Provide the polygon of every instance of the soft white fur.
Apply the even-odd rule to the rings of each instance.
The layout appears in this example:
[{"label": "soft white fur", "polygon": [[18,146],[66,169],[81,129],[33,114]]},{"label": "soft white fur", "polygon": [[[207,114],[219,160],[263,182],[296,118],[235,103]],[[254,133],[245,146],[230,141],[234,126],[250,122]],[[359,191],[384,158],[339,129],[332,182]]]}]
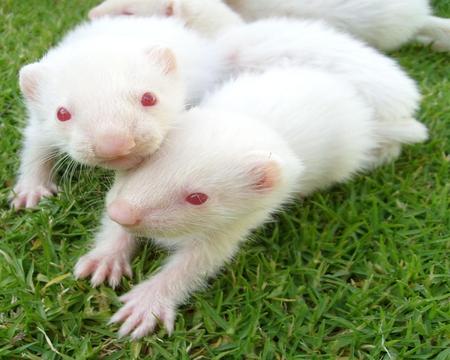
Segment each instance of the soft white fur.
[{"label": "soft white fur", "polygon": [[[428,0],[274,0],[224,0],[230,7],[249,21],[270,17],[290,17],[304,19],[321,19],[340,29],[356,36],[370,44],[382,50],[393,50],[414,39],[426,44],[431,44],[436,51],[450,51],[450,20],[433,17]],[[154,14],[175,16],[180,18],[193,28],[209,35],[214,35],[228,26],[235,25],[241,21],[238,15],[218,0],[107,0],[91,10],[89,14],[91,18],[105,15],[118,15],[123,14],[148,16]]]},{"label": "soft white fur", "polygon": [[[81,163],[112,168],[124,168],[133,166],[158,148],[165,136],[176,114],[188,104],[198,101],[204,92],[214,84],[220,63],[209,43],[174,19],[152,18],[122,18],[106,18],[83,24],[72,31],[55,47],[48,52],[39,62],[23,67],[20,73],[20,83],[27,105],[29,116],[26,129],[20,171],[13,205],[17,207],[32,207],[43,197],[56,191],[51,172],[54,156],[59,152],[64,152]],[[104,159],[99,157],[95,150],[113,136],[118,138],[125,137],[133,147],[129,153],[117,159]],[[150,90],[158,97],[158,103],[152,107],[144,108],[140,102],[141,96]],[[72,113],[72,119],[66,122],[59,122],[55,116],[60,105],[65,107]]]},{"label": "soft white fur", "polygon": [[[323,19],[339,29],[343,30],[357,36],[372,45],[383,50],[393,50],[416,38],[422,42],[425,36],[429,42],[434,42],[435,50],[450,51],[450,20],[437,19],[431,16],[431,8],[428,0],[295,0],[224,0],[247,20],[251,21],[271,16],[285,16],[308,19]],[[444,30],[446,34],[438,34]]]},{"label": "soft white fur", "polygon": [[[339,32],[319,21],[303,21],[284,19],[270,19],[233,27],[222,32],[213,43],[203,40],[173,19],[155,18],[118,17],[101,19],[75,29],[61,44],[51,51],[38,63],[26,66],[21,71],[21,86],[26,99],[30,115],[28,127],[25,131],[24,149],[14,205],[18,207],[36,205],[40,198],[56,190],[51,178],[52,158],[56,152],[63,151],[82,163],[113,168],[130,168],[155,151],[163,140],[173,118],[188,103],[196,102],[205,91],[221,80],[225,74],[237,74],[243,71],[259,71],[282,64],[309,65],[339,74],[351,82],[375,111],[377,118],[382,122],[408,122],[414,118],[420,98],[416,85],[395,62],[348,35]],[[94,150],[111,137],[124,136],[135,144],[131,152],[113,161],[99,158]],[[140,104],[140,95],[146,91],[154,91],[160,100],[154,108],[143,108]],[[401,148],[398,143],[390,142],[389,146],[382,147],[380,161],[395,157]],[[63,124],[56,119],[56,111],[59,106],[69,107],[74,118]],[[414,139],[424,129],[419,128],[411,134]]]},{"label": "soft white fur", "polygon": [[187,26],[208,36],[214,36],[222,30],[234,25],[243,23],[241,17],[220,0],[191,0],[187,1],[181,0],[106,0],[99,5],[93,8],[89,13],[89,18],[92,19],[107,15],[123,15],[150,16],[155,15],[162,16],[175,17],[184,22]]},{"label": "soft white fur", "polygon": [[[106,279],[114,286],[128,267],[123,261],[123,254],[131,254],[134,244],[128,237],[129,250],[124,249],[123,238],[127,232],[152,238],[160,245],[172,250],[173,254],[157,274],[137,286],[120,299],[126,304],[112,317],[112,322],[123,322],[119,334],[138,338],[154,330],[159,318],[170,333],[173,328],[176,308],[194,291],[202,286],[207,278],[215,274],[233,255],[252,230],[260,225],[298,193],[306,195],[314,191],[348,179],[356,172],[370,168],[379,163],[380,149],[390,142],[420,142],[426,137],[426,129],[412,118],[399,125],[395,120],[384,124],[375,115],[374,107],[363,97],[355,86],[340,75],[307,67],[299,68],[270,69],[264,74],[248,74],[231,81],[204,101],[200,107],[191,109],[179,118],[177,127],[172,130],[158,152],[135,169],[118,175],[106,201],[109,216],[118,223],[130,225],[120,231],[114,232],[118,225],[104,217],[103,228],[97,236],[95,248],[78,262],[75,272],[78,277],[92,276],[94,286]],[[191,205],[185,201],[186,195],[197,192],[206,193],[210,197],[203,205]],[[414,139],[410,135],[417,128],[423,129]]]},{"label": "soft white fur", "polygon": [[[420,102],[420,95],[415,83],[398,65],[395,61],[381,54],[376,50],[345,34],[340,33],[321,21],[303,21],[284,19],[279,18],[262,20],[230,29],[219,35],[215,43],[223,58],[228,58],[228,72],[237,74],[245,70],[262,71],[271,66],[279,64],[309,65],[339,74],[354,85],[357,90],[365,99],[375,111],[375,115],[381,123],[396,122],[400,123],[407,122],[414,118]],[[382,149],[384,154],[379,161],[387,160],[398,155],[400,147],[393,142],[389,146]],[[423,129],[418,128],[411,136],[415,139],[417,132],[424,134]]]}]

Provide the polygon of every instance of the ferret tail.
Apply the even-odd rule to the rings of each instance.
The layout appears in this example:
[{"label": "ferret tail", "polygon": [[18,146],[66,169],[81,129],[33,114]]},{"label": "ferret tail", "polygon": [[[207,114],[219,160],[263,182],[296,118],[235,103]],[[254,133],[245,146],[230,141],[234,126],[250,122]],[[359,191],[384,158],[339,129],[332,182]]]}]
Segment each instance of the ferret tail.
[{"label": "ferret tail", "polygon": [[378,135],[383,142],[397,143],[404,144],[410,144],[423,142],[428,139],[428,130],[426,126],[420,122],[412,118],[411,119],[387,123],[383,123],[379,124],[379,128],[377,130]]},{"label": "ferret tail", "polygon": [[423,27],[419,31],[417,35],[417,40],[422,43],[426,45],[431,45],[435,51],[446,52],[450,52],[450,19],[442,18],[433,16],[429,16],[426,21]]}]

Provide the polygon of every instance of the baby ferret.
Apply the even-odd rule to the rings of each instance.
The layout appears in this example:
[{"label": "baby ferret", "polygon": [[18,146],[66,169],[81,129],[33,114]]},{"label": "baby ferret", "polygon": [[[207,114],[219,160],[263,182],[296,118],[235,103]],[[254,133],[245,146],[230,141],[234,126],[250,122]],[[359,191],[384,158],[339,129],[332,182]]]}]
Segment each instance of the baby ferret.
[{"label": "baby ferret", "polygon": [[147,237],[173,252],[167,262],[156,274],[121,297],[124,305],[110,321],[123,323],[118,334],[139,338],[152,331],[160,319],[169,333],[173,330],[176,308],[198,289],[230,259],[251,231],[262,224],[298,194],[307,195],[314,191],[348,179],[357,172],[372,168],[379,163],[380,148],[393,143],[410,143],[424,141],[427,136],[427,129],[416,120],[381,122],[375,117],[373,107],[345,77],[313,68],[286,67],[281,69],[272,69],[262,74],[245,74],[229,82],[199,105],[183,114],[158,151],[136,168],[119,174],[105,201],[107,209],[93,249],[78,261],[74,272],[78,278],[90,277],[94,286],[106,281],[115,287],[123,274],[131,275],[130,261],[136,245],[135,235]]},{"label": "baby ferret", "polygon": [[282,16],[307,19],[322,19],[337,28],[352,34],[383,51],[389,51],[394,50],[411,41],[416,40],[425,45],[432,44],[433,49],[437,51],[450,51],[450,20],[432,16],[432,11],[429,0],[329,0],[224,0],[227,4],[247,21],[252,21],[271,16]]},{"label": "baby ferret", "polygon": [[[236,75],[243,71],[260,71],[282,64],[309,65],[334,72],[347,78],[374,108],[377,117],[383,121],[407,121],[415,116],[420,98],[416,85],[394,61],[346,34],[340,33],[323,22],[280,19],[269,19],[233,27],[224,31],[213,42],[202,39],[171,18],[131,18],[117,17],[98,20],[74,30],[61,45],[52,50],[38,63],[26,66],[21,70],[21,87],[26,99],[30,115],[25,135],[21,166],[13,203],[16,207],[33,206],[43,197],[56,189],[51,177],[52,157],[59,151],[67,152],[73,159],[86,164],[120,169],[133,167],[156,150],[164,139],[173,118],[187,104],[193,103],[227,76]],[[384,159],[388,160],[398,154],[400,145],[392,142],[390,147],[383,147]]]},{"label": "baby ferret", "polygon": [[351,34],[381,50],[388,51],[396,49],[413,40],[418,41],[426,45],[431,44],[436,51],[450,51],[450,20],[432,16],[431,8],[428,0],[317,0],[222,0],[106,0],[89,12],[90,19],[106,15],[126,15],[147,16],[156,14],[166,16],[172,16],[180,18],[190,27],[207,35],[214,35],[226,28],[238,24],[244,20],[251,21],[271,17],[286,17],[304,19],[317,19],[324,20],[336,28]]},{"label": "baby ferret", "polygon": [[106,0],[89,11],[89,18],[93,19],[107,15],[112,16],[119,16],[123,15],[130,16],[151,16],[156,15],[161,16],[174,17],[181,20],[186,26],[199,32],[206,36],[213,37],[222,30],[234,25],[243,24],[243,19],[227,5],[220,0],[194,0],[184,1],[162,0]]},{"label": "baby ferret", "polygon": [[24,135],[22,156],[13,204],[16,208],[36,206],[42,196],[47,196],[57,190],[52,177],[53,160],[57,153],[64,152],[80,163],[115,169],[131,168],[159,148],[175,116],[189,103],[198,101],[215,80],[220,61],[216,58],[208,42],[175,19],[155,18],[142,19],[132,18],[106,18],[79,26],[72,31],[38,62],[24,66],[20,72],[20,85],[28,110],[28,119]]}]

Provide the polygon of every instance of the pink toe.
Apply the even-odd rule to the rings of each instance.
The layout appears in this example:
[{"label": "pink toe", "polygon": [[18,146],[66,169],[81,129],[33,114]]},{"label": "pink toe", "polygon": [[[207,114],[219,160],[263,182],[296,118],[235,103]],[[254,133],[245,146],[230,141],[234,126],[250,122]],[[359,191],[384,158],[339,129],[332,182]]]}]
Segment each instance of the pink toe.
[{"label": "pink toe", "polygon": [[80,258],[75,267],[75,276],[77,279],[81,279],[85,278],[89,275],[94,271],[98,264],[99,263],[95,260],[89,258],[83,257],[81,258]]},{"label": "pink toe", "polygon": [[156,326],[156,319],[152,316],[148,318],[150,319],[146,319],[132,332],[131,337],[132,339],[136,340],[148,334],[153,332]]},{"label": "pink toe", "polygon": [[127,335],[140,325],[143,320],[143,315],[140,313],[136,313],[138,314],[134,314],[127,318],[127,319],[123,324],[119,330],[119,337],[123,337]]},{"label": "pink toe", "polygon": [[133,308],[134,307],[125,305],[124,307],[123,307],[113,315],[114,316],[110,319],[109,324],[115,323],[122,322],[131,315],[133,311]]},{"label": "pink toe", "polygon": [[96,287],[97,286],[104,282],[104,281],[108,275],[110,270],[109,268],[109,264],[106,262],[101,262],[100,264],[95,271],[92,277],[91,282],[92,286]]},{"label": "pink toe", "polygon": [[112,288],[115,288],[120,282],[122,275],[122,267],[119,262],[114,262],[112,266],[111,271],[109,277],[109,283]]}]

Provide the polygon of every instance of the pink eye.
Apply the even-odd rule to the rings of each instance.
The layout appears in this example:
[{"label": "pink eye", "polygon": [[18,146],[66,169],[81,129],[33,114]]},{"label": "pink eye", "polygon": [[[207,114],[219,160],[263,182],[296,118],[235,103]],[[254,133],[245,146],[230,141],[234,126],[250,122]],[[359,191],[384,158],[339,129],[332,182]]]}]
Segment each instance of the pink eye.
[{"label": "pink eye", "polygon": [[157,102],[157,98],[156,97],[153,93],[149,92],[145,92],[147,93],[144,93],[141,99],[141,104],[146,107],[150,106],[154,106]]},{"label": "pink eye", "polygon": [[66,108],[62,107],[59,107],[57,111],[57,116],[58,120],[63,121],[61,122],[67,121],[71,119],[71,114]]},{"label": "pink eye", "polygon": [[187,201],[187,202],[193,205],[200,205],[204,203],[208,200],[208,196],[206,194],[202,193],[193,193],[189,195],[184,199]]}]

